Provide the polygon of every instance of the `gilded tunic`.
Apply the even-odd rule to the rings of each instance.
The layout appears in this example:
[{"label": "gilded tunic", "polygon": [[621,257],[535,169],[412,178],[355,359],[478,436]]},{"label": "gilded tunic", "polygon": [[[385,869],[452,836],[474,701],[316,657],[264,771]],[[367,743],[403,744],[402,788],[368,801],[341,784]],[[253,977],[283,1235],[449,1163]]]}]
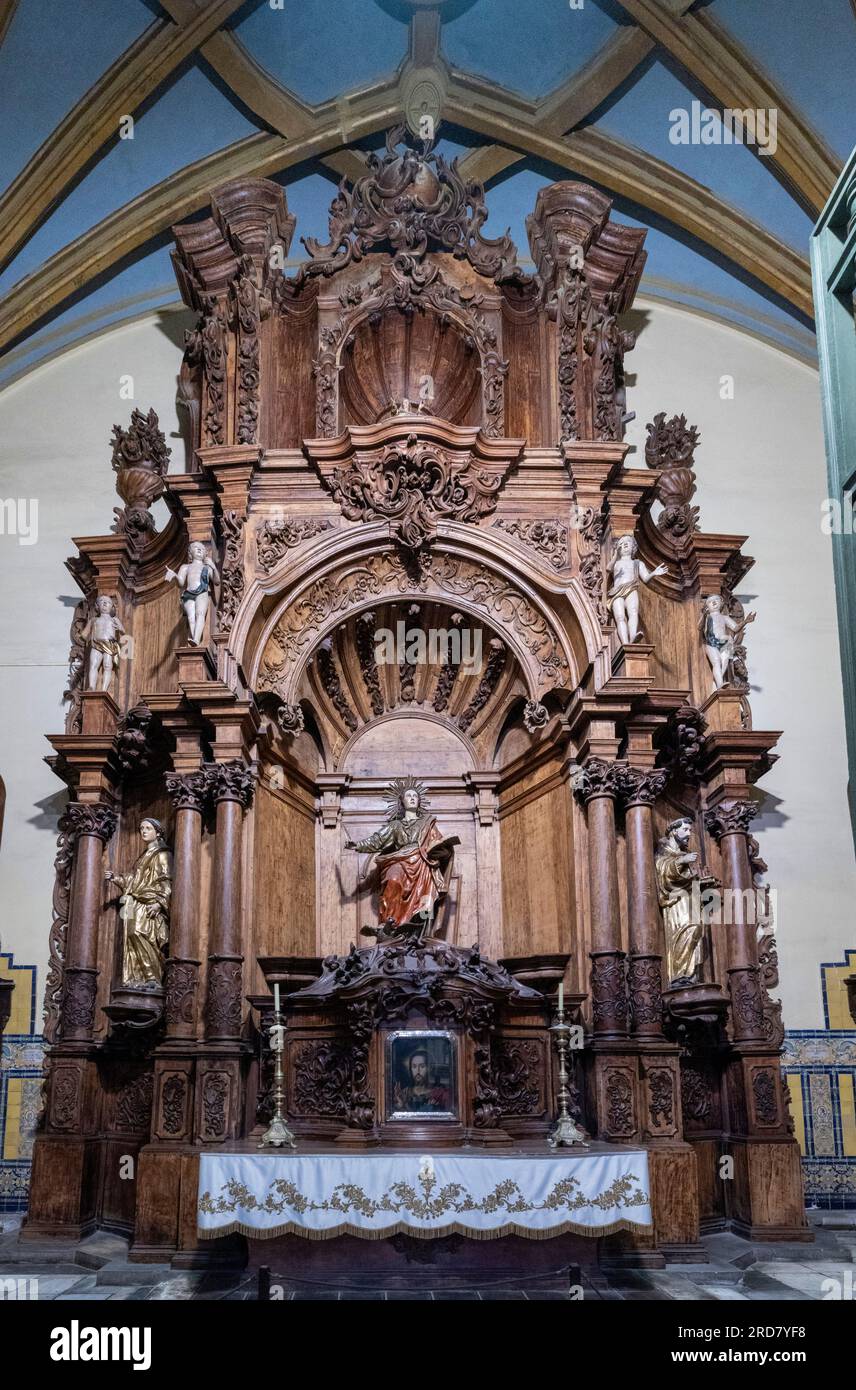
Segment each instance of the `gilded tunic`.
[{"label": "gilded tunic", "polygon": [[168,941],[169,908],[172,884],[171,856],[162,843],[154,843],[143,852],[129,874],[115,876],[114,880],[123,894],[120,914],[125,926],[123,957],[123,982],[127,985],[161,984],[163,973],[163,949]]},{"label": "gilded tunic", "polygon": [[686,862],[689,856],[670,837],[657,853],[655,861],[659,903],[662,911],[665,930],[668,981],[696,978],[700,967],[703,930],[702,923],[693,920],[691,887],[697,876],[691,863]]}]

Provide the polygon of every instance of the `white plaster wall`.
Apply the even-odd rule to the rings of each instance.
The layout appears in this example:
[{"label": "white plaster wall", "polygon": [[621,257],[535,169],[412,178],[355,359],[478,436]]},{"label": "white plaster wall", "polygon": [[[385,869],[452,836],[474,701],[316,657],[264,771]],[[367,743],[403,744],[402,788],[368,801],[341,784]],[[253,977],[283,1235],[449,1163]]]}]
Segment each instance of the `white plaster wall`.
[{"label": "white plaster wall", "polygon": [[[659,410],[684,412],[702,431],[697,463],[703,529],[748,534],[756,565],[740,590],[759,612],[748,638],[756,727],[784,729],[780,761],[764,781],[769,801],[758,834],[778,898],[779,948],[786,1024],[792,1028],[822,1026],[818,962],[840,959],[856,942],[852,916],[856,876],[846,803],[843,713],[829,540],[820,534],[820,503],[827,491],[816,373],[752,337],[702,317],[642,300],[644,324],[631,358],[630,407],[638,413],[628,436],[639,448],[630,459],[641,466],[646,423]],[[40,993],[46,967],[57,815],[62,802],[60,785],[41,759],[50,751],[43,733],[63,729],[61,698],[67,669],[68,631],[77,589],[63,567],[73,537],[108,531],[115,502],[109,443],[112,423],[126,423],[132,406],[155,407],[168,436],[178,428],[174,399],[185,315],[157,315],[108,333],[48,364],[0,393],[0,498],[39,498],[39,542],[22,547],[13,535],[0,538],[0,771],[7,785],[7,812],[0,859],[1,946],[20,963],[37,963]],[[120,398],[120,376],[134,377],[135,400]],[[734,400],[720,399],[720,377],[734,378]],[[183,468],[182,443],[175,437],[173,464]]]},{"label": "white plaster wall", "polygon": [[[77,553],[69,538],[109,532],[116,504],[110,442],[113,423],[127,424],[132,409],[155,407],[173,452],[173,466],[184,469],[182,440],[168,438],[178,427],[175,392],[184,326],[190,321],[184,312],[153,316],[105,334],[29,374],[0,393],[0,499],[19,498],[38,500],[38,540],[26,546],[3,528],[0,543],[0,770],[8,791],[0,861],[0,936],[3,951],[13,951],[15,964],[37,964],[38,1025],[47,961],[57,817],[65,800],[64,788],[42,760],[52,751],[44,735],[64,730],[64,709],[61,702],[67,674],[70,620],[79,594],[63,560]],[[121,377],[132,376],[134,399],[120,397]]]},{"label": "white plaster wall", "polygon": [[[636,302],[648,315],[628,364],[636,379],[629,392],[629,407],[638,413],[627,434],[636,449],[628,462],[644,467],[645,424],[660,410],[683,414],[700,429],[701,442],[695,456],[702,530],[748,535],[745,551],[757,561],[737,591],[745,606],[758,611],[747,637],[754,728],[784,731],[778,747],[780,759],[762,781],[767,801],[753,828],[769,868],[768,881],[775,890],[783,1015],[788,1028],[823,1027],[819,962],[843,961],[844,948],[856,946],[856,870],[848,811],[844,719],[830,539],[820,529],[821,503],[828,493],[817,372],[745,333],[690,313],[641,300]],[[721,399],[721,377],[733,377],[733,399]]]}]

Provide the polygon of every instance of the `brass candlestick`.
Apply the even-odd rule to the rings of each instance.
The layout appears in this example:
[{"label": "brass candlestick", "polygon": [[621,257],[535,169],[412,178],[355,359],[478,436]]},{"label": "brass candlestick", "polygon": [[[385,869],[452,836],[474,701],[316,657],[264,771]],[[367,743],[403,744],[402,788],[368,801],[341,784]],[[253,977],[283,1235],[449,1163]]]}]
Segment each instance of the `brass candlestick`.
[{"label": "brass candlestick", "polygon": [[586,1146],[587,1135],[577,1125],[571,1116],[569,1106],[571,1097],[567,1061],[569,1050],[570,1025],[565,1022],[564,1008],[560,1005],[557,1015],[557,1019],[549,1031],[554,1034],[559,1060],[559,1114],[553,1130],[548,1137],[548,1144],[552,1147]]},{"label": "brass candlestick", "polygon": [[270,1146],[277,1147],[289,1146],[295,1149],[296,1145],[294,1136],[287,1125],[284,1112],[285,1100],[283,1058],[285,1028],[278,1008],[274,1013],[274,1022],[270,1030],[270,1040],[275,1059],[273,1096],[274,1110],[270,1126],[262,1137],[260,1147]]}]

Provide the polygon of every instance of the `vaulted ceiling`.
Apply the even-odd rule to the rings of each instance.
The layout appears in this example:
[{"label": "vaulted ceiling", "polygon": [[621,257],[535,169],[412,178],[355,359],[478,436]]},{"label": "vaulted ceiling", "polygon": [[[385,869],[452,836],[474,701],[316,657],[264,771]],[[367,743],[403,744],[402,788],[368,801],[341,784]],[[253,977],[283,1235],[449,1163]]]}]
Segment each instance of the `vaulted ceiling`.
[{"label": "vaulted ceiling", "polygon": [[[853,141],[852,57],[856,30],[852,0],[756,0],[442,0],[0,0],[0,100],[5,135],[0,160],[7,187],[0,202],[0,383],[111,323],[176,304],[177,294],[168,264],[169,226],[203,211],[211,188],[241,174],[262,174],[284,183],[300,237],[325,235],[327,208],[340,175],[355,176],[388,127],[397,124],[418,79],[441,94],[440,148],[488,188],[489,235],[510,227],[524,261],[528,254],[523,222],[544,182],[578,176],[614,196],[618,220],[650,227],[644,293],[733,321],[805,357],[812,353],[808,235]],[[776,138],[765,151],[739,144],[674,143],[677,111],[691,111],[704,108],[776,111]]]}]

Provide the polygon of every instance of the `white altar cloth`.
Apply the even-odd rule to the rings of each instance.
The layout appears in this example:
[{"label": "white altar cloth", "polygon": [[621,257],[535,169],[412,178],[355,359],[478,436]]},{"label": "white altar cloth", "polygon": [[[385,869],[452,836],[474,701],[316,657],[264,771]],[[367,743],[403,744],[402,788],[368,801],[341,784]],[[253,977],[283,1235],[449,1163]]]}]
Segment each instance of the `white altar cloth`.
[{"label": "white altar cloth", "polygon": [[542,1239],[570,1231],[595,1238],[623,1230],[650,1230],[652,1222],[647,1153],[620,1148],[593,1151],[501,1156],[495,1152],[375,1153],[252,1153],[203,1152],[200,1157],[198,1213],[198,1234],[208,1239],[238,1231],[252,1238],[269,1238],[294,1233],[319,1240],[345,1234],[378,1239],[401,1232],[429,1238],[456,1233],[483,1240],[513,1234]]}]

